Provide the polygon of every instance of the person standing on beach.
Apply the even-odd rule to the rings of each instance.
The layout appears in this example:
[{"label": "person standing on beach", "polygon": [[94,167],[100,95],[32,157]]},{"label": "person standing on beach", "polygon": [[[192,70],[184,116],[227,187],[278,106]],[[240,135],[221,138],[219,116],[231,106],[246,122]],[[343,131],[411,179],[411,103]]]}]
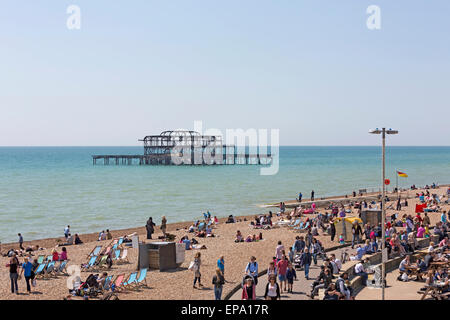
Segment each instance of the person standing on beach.
[{"label": "person standing on beach", "polygon": [[6,267],[9,267],[10,276],[11,284],[11,292],[14,293],[19,294],[18,291],[18,275],[19,261],[17,258],[15,253],[13,253],[8,264],[7,263]]},{"label": "person standing on beach", "polygon": [[23,246],[23,238],[21,234],[22,233],[18,233],[19,241],[19,246],[21,250],[25,250]]},{"label": "person standing on beach", "polygon": [[163,236],[166,237],[166,231],[167,225],[166,227],[167,221],[167,220],[165,216],[162,216],[161,227],[160,227],[163,233]]},{"label": "person standing on beach", "polygon": [[197,289],[196,284],[198,280],[199,286],[199,287],[203,287],[203,285],[201,283],[201,275],[200,271],[201,261],[201,253],[199,252],[197,252],[194,257],[194,264],[193,268],[194,272],[194,281],[193,288]]},{"label": "person standing on beach", "polygon": [[302,200],[302,193],[300,192],[298,196],[298,200],[300,204]]},{"label": "person standing on beach", "polygon": [[26,257],[24,258],[24,262],[22,265],[20,276],[24,273],[26,284],[28,294],[29,293],[31,292],[31,288],[30,281],[32,277],[33,264],[30,262],[28,257]]},{"label": "person standing on beach", "polygon": [[311,201],[314,201],[314,195],[315,193],[313,189],[311,192]]},{"label": "person standing on beach", "polygon": [[217,266],[220,271],[221,271],[223,277],[224,275],[224,256],[220,256],[217,262]]},{"label": "person standing on beach", "polygon": [[152,234],[154,233],[154,229],[155,223],[153,223],[152,218],[153,217],[150,217],[147,222],[146,225],[147,235],[147,239],[152,239]]},{"label": "person standing on beach", "polygon": [[66,239],[67,239],[70,233],[70,225],[66,225],[68,226],[64,229],[64,235]]}]

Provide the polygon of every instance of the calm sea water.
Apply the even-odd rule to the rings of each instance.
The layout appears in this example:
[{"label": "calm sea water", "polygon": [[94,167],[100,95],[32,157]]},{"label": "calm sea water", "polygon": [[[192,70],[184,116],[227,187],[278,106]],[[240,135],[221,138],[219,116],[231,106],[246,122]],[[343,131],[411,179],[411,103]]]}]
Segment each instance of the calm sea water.
[{"label": "calm sea water", "polygon": [[[345,194],[360,188],[378,189],[381,169],[380,147],[280,147],[280,168],[278,174],[271,176],[260,176],[258,166],[121,166],[92,166],[92,154],[142,154],[142,147],[2,147],[0,151],[0,242],[17,241],[17,233],[21,232],[26,240],[57,236],[61,236],[65,225],[70,224],[73,233],[95,232],[106,228],[117,229],[144,225],[150,215],[159,223],[162,215],[166,216],[169,222],[187,221],[199,218],[206,209],[220,217],[232,214],[249,214],[265,211],[257,205],[285,200],[295,199],[300,190],[306,199],[314,188],[317,197]],[[387,175],[395,186],[395,168],[408,173],[409,178],[399,178],[399,185],[404,186],[450,182],[450,147],[389,147],[387,151]]]}]

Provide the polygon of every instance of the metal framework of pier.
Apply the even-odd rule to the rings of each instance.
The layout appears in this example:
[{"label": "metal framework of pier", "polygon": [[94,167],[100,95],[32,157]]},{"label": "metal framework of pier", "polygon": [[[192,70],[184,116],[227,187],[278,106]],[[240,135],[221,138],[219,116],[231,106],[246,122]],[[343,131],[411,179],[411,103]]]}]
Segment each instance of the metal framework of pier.
[{"label": "metal framework of pier", "polygon": [[238,164],[247,165],[251,164],[260,165],[269,165],[272,161],[272,156],[269,149],[262,155],[258,146],[255,153],[250,153],[250,148],[239,148],[234,145],[227,145],[223,144],[221,136],[211,136],[202,135],[194,131],[177,131],[165,131],[158,135],[147,136],[140,140],[144,145],[144,155],[93,155],[93,165],[101,164],[106,165],[225,165]]}]

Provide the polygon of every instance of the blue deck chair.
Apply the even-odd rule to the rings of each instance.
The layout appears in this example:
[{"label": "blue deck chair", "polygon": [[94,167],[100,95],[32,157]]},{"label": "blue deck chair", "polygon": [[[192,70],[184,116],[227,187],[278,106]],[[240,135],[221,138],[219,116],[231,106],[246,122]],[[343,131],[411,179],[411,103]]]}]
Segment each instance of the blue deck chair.
[{"label": "blue deck chair", "polygon": [[39,255],[37,259],[37,262],[39,265],[43,263],[45,258],[45,255]]},{"label": "blue deck chair", "polygon": [[301,223],[301,219],[298,219],[293,222],[295,223],[290,224],[289,227],[296,227]]},{"label": "blue deck chair", "polygon": [[34,272],[36,277],[38,277],[43,276],[46,265],[46,263],[41,263],[41,265],[40,263]]},{"label": "blue deck chair", "polygon": [[87,265],[82,266],[82,269],[88,269],[93,267],[98,257],[99,256],[94,256],[92,257],[91,257]]},{"label": "blue deck chair", "polygon": [[139,275],[138,279],[136,281],[136,285],[139,286],[147,286],[146,278],[147,274],[147,268],[143,268],[145,269],[141,269]]},{"label": "blue deck chair", "polygon": [[111,285],[112,277],[114,276],[107,276],[107,278],[105,280],[104,284],[102,288],[103,291],[108,291],[110,289]]},{"label": "blue deck chair", "polygon": [[117,260],[120,259],[120,255],[121,251],[122,250],[118,249],[114,251],[114,256],[113,260]]},{"label": "blue deck chair", "polygon": [[47,255],[46,261],[49,262],[53,261],[53,257],[54,256],[50,255],[48,257]]},{"label": "blue deck chair", "polygon": [[43,275],[47,276],[53,274],[53,273],[55,270],[55,264],[56,262],[54,261],[50,261],[52,262],[49,262],[45,270],[45,274]]},{"label": "blue deck chair", "polygon": [[88,257],[97,256],[98,256],[98,255],[100,252],[102,248],[102,246],[96,246],[91,252],[88,256]]},{"label": "blue deck chair", "polygon": [[67,262],[68,261],[61,261],[61,262],[57,269],[56,268],[56,273],[60,274],[62,273],[66,273],[65,268],[66,270]]},{"label": "blue deck chair", "polygon": [[118,243],[117,243],[113,245],[112,250],[116,250],[118,247]]},{"label": "blue deck chair", "polygon": [[135,272],[131,273],[128,279],[123,285],[124,287],[128,289],[130,287],[134,284],[135,285],[136,285],[137,273],[138,272]]},{"label": "blue deck chair", "polygon": [[123,243],[124,238],[122,237],[121,236],[118,240],[118,246],[121,246]]}]

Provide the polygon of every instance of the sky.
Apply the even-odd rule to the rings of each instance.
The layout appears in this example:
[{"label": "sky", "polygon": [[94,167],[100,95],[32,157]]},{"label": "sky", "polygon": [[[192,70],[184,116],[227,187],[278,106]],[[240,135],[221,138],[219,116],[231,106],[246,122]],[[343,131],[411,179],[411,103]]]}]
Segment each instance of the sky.
[{"label": "sky", "polygon": [[[368,134],[369,129],[383,126],[400,130],[398,135],[389,137],[389,145],[450,145],[449,112],[450,80],[450,0],[340,0],[135,0],[131,1],[77,0],[0,0],[0,146],[111,146],[140,145],[139,138],[166,130],[182,128],[193,129],[194,121],[203,121],[203,129],[279,129],[280,145],[380,145],[380,137]],[[366,11],[369,5],[378,5],[381,13],[381,29],[369,30],[366,24],[369,15]],[[80,29],[67,29],[67,7],[77,5],[81,11]]]}]

